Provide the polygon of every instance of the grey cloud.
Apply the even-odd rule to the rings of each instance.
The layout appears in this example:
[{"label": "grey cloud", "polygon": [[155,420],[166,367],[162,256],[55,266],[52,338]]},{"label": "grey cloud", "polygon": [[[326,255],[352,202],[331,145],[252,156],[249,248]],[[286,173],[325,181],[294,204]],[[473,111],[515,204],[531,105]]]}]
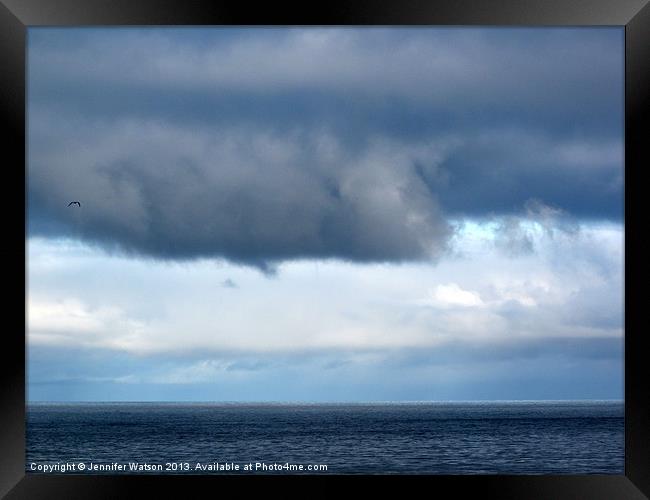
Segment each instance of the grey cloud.
[{"label": "grey cloud", "polygon": [[571,236],[577,236],[580,231],[580,226],[576,219],[568,214],[562,209],[548,205],[538,199],[532,198],[527,201],[524,206],[527,218],[541,225],[547,235],[552,238],[559,233]]},{"label": "grey cloud", "polygon": [[578,237],[580,230],[580,226],[576,219],[561,209],[548,205],[537,199],[529,199],[524,205],[520,216],[511,216],[497,217],[497,226],[494,232],[495,236],[495,246],[506,254],[513,257],[531,254],[535,251],[534,236],[530,227],[526,227],[525,223],[537,223],[545,233],[548,239],[552,239],[559,235],[571,238]]},{"label": "grey cloud", "polygon": [[[416,147],[378,138],[359,154],[343,150],[335,139],[324,134],[275,135],[255,130],[203,130],[199,132],[153,123],[129,122],[83,132],[68,144],[63,152],[34,147],[29,166],[29,202],[36,213],[30,213],[31,233],[48,232],[38,218],[53,220],[69,234],[123,251],[160,258],[185,259],[220,256],[271,271],[274,262],[301,257],[339,258],[357,261],[393,261],[434,258],[442,254],[451,231],[436,202],[415,174],[411,164],[435,147]],[[69,197],[82,200],[81,210],[72,210],[67,205]]]},{"label": "grey cloud", "polygon": [[522,224],[520,219],[516,217],[505,217],[499,222],[499,226],[495,231],[495,246],[507,254],[513,256],[526,255],[534,252],[534,245],[533,240]]}]

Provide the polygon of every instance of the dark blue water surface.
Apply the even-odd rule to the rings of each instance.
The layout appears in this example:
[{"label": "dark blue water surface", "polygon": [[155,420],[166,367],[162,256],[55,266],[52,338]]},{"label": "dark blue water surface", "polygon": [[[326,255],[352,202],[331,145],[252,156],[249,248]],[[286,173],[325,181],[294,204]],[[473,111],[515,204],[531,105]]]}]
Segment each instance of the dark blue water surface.
[{"label": "dark blue water surface", "polygon": [[[600,401],[516,402],[321,404],[164,403],[29,403],[27,410],[27,472],[42,464],[84,463],[86,474],[90,464],[133,463],[162,465],[163,473],[224,474],[221,470],[203,471],[196,465],[237,464],[242,474],[246,464],[255,464],[303,465],[303,472],[321,474],[346,473],[457,474],[578,474],[591,473],[622,474],[624,465],[624,406],[622,402]],[[306,471],[307,465],[327,464],[327,472]],[[258,466],[257,473],[280,474],[288,470],[265,470]]]}]

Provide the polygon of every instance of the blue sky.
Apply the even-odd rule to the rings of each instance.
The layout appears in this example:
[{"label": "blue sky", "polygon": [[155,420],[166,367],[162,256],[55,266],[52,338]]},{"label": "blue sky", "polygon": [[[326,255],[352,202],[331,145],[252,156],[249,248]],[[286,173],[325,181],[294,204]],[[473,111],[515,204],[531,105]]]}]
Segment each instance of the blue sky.
[{"label": "blue sky", "polygon": [[33,400],[139,400],[328,401],[623,398],[623,30],[619,28],[174,28],[30,28],[28,35],[28,399]]}]

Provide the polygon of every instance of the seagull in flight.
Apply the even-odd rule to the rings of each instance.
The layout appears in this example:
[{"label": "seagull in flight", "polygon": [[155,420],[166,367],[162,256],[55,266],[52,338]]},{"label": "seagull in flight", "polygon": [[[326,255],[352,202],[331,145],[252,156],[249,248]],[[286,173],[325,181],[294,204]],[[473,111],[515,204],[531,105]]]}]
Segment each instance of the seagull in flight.
[{"label": "seagull in flight", "polygon": [[69,208],[71,205],[75,205],[75,204],[80,207],[81,205],[79,201],[71,201],[68,205]]}]

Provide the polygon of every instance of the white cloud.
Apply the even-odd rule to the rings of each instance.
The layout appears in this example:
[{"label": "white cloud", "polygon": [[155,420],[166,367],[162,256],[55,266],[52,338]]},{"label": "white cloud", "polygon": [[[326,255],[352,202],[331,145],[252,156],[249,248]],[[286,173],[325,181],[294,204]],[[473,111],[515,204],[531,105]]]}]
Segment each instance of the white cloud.
[{"label": "white cloud", "polygon": [[120,308],[109,304],[93,307],[76,297],[66,297],[61,300],[56,300],[40,297],[30,294],[27,307],[28,341],[35,344],[56,345],[64,345],[128,350],[137,349],[141,339],[146,332],[146,325],[142,322],[129,316]]},{"label": "white cloud", "polygon": [[462,289],[457,283],[450,283],[445,285],[438,285],[430,294],[429,300],[425,299],[422,303],[443,307],[455,306],[472,307],[480,307],[485,305],[480,296],[477,292]]},{"label": "white cloud", "polygon": [[[133,260],[43,239],[28,240],[28,337],[30,345],[68,345],[120,350],[136,354],[199,352],[229,355],[252,353],[293,353],[323,351],[371,352],[437,346],[450,342],[506,342],[522,338],[569,337],[613,337],[622,336],[622,228],[618,226],[584,226],[573,239],[554,239],[541,230],[537,252],[514,260],[501,255],[493,246],[475,244],[480,239],[494,240],[490,230],[468,222],[455,244],[469,243],[463,256],[452,256],[437,264],[383,264],[361,265],[337,261],[289,261],[279,267],[277,277],[269,278],[254,270],[209,259],[182,265]],[[207,375],[225,367],[209,364],[191,368]],[[222,286],[229,279],[238,284],[236,290]]]}]

